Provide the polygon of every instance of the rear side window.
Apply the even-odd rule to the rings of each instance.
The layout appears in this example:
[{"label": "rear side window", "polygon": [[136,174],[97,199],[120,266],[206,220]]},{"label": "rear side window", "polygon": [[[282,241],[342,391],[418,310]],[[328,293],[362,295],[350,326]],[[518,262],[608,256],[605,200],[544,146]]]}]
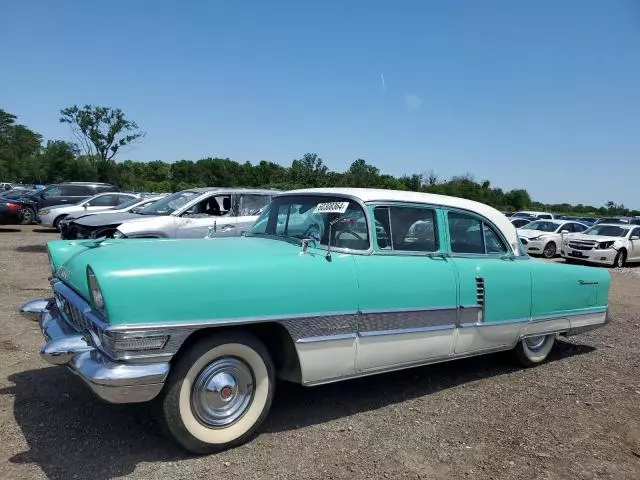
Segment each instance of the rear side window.
[{"label": "rear side window", "polygon": [[438,250],[437,234],[434,211],[426,208],[406,207],[397,207],[376,207],[374,211],[377,245],[380,250],[391,251],[434,252]]},{"label": "rear side window", "polygon": [[62,191],[61,196],[89,196],[94,195],[94,191],[90,187],[81,185],[60,185]]},{"label": "rear side window", "polygon": [[507,252],[504,242],[491,226],[477,218],[463,213],[455,212],[448,212],[448,220],[449,234],[451,245],[451,252],[456,253],[479,254],[502,254]]}]

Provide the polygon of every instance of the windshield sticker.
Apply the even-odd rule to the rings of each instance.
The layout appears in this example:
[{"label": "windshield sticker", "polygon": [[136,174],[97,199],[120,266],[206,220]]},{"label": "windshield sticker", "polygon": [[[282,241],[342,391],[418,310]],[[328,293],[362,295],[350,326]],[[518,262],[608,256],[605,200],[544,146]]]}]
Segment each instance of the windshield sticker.
[{"label": "windshield sticker", "polygon": [[325,213],[338,213],[342,214],[346,212],[347,208],[348,208],[349,202],[330,202],[326,203],[319,203],[314,210],[314,213],[320,214]]}]

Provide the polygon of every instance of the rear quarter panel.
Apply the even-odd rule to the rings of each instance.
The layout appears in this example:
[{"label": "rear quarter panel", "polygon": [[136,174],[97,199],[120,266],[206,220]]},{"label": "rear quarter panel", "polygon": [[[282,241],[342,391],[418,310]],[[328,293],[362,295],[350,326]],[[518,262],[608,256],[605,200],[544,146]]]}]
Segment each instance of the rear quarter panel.
[{"label": "rear quarter panel", "polygon": [[610,274],[606,269],[583,266],[548,262],[540,260],[532,260],[531,270],[532,280],[532,318],[557,314],[578,313],[582,310],[587,310],[607,306],[610,283]]}]

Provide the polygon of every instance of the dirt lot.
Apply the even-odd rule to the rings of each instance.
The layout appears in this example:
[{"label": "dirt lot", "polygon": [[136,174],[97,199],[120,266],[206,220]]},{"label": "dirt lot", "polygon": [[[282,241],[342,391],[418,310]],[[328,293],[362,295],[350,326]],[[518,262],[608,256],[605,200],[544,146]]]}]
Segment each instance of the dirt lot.
[{"label": "dirt lot", "polygon": [[104,479],[117,477],[177,479],[214,478],[262,479],[267,478],[402,478],[617,479],[640,479],[640,267],[613,272],[612,323],[606,328],[559,342],[549,362],[534,369],[520,369],[505,355],[493,355],[309,389],[283,383],[278,385],[273,410],[257,439],[237,449],[208,457],[187,456],[162,437],[147,405],[116,406],[99,403],[83,385],[63,368],[48,366],[37,357],[43,340],[36,324],[23,320],[16,312],[23,301],[48,294],[48,266],[43,243],[57,237],[53,232],[31,227],[0,229],[0,478]]}]

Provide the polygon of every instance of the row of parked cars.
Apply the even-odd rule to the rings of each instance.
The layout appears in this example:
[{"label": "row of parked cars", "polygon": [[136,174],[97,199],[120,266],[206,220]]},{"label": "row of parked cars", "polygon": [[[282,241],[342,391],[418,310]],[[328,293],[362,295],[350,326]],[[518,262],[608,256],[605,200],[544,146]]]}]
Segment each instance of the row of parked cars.
[{"label": "row of parked cars", "polygon": [[[154,402],[165,431],[184,449],[202,455],[248,442],[266,418],[276,391],[277,379],[311,386],[500,351],[512,351],[522,365],[531,367],[547,360],[559,335],[575,335],[601,327],[608,322],[609,271],[600,269],[531,260],[508,218],[492,207],[465,199],[413,192],[369,189],[331,188],[286,191],[209,188],[187,190],[168,195],[135,212],[90,212],[70,220],[66,232],[84,240],[47,242],[52,278],[52,297],[26,303],[21,310],[25,317],[38,320],[46,341],[40,356],[53,365],[65,365],[103,399],[113,403]],[[187,240],[160,240],[156,237],[200,237]],[[46,221],[57,218],[51,206]]]},{"label": "row of parked cars", "polygon": [[552,258],[560,254],[567,263],[581,262],[622,267],[631,262],[640,262],[640,217],[608,217],[597,219],[556,215],[544,212],[517,212],[509,217],[511,222],[517,229],[520,240],[527,252],[533,255],[540,255],[546,258]]}]

